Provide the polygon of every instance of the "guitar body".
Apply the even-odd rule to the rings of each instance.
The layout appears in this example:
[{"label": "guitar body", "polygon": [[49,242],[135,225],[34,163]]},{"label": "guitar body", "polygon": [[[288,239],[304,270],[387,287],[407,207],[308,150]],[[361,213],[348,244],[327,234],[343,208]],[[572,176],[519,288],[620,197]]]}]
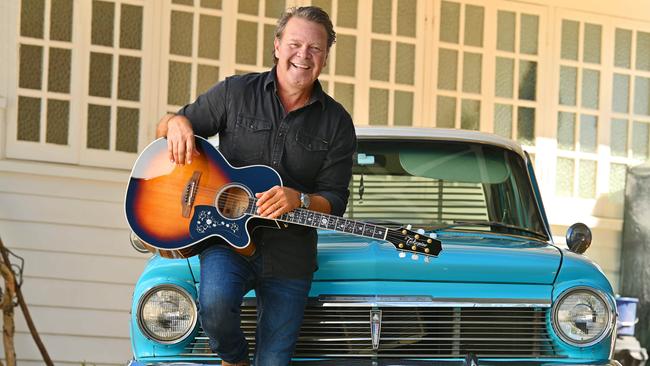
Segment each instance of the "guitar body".
[{"label": "guitar body", "polygon": [[157,139],[141,153],[134,166],[128,184],[125,202],[125,211],[128,224],[134,233],[149,250],[170,258],[184,258],[197,254],[205,243],[206,238],[221,237],[238,252],[245,255],[252,255],[255,250],[250,233],[258,226],[279,227],[276,221],[254,218],[254,194],[282,184],[279,174],[270,167],[259,165],[237,168],[230,165],[216,148],[203,138],[196,136],[196,145],[200,155],[195,157],[190,165],[177,165],[169,162],[166,139]]}]

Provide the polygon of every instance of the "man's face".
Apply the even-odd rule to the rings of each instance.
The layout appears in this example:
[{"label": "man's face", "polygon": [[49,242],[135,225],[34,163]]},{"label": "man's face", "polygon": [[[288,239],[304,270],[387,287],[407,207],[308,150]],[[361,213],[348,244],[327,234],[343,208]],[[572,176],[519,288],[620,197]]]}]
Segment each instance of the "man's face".
[{"label": "man's face", "polygon": [[287,23],[280,39],[276,38],[274,44],[277,61],[277,76],[281,84],[289,88],[302,90],[310,88],[319,75],[322,69],[326,64],[328,54],[327,43],[327,34],[323,25],[300,18],[292,17]]}]

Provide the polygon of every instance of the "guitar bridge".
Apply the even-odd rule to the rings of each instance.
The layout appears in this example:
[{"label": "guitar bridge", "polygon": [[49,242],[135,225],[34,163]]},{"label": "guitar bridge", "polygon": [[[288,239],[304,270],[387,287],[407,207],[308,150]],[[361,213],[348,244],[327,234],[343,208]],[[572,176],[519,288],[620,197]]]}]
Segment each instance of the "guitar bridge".
[{"label": "guitar bridge", "polygon": [[192,176],[188,181],[183,192],[181,199],[182,212],[182,216],[188,218],[190,217],[191,209],[193,205],[198,187],[199,182],[201,175],[201,171],[195,171]]}]

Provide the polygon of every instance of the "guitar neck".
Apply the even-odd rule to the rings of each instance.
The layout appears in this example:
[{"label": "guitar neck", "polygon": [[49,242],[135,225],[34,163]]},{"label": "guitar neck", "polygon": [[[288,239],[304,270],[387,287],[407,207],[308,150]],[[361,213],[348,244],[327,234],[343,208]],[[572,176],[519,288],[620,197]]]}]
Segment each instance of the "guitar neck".
[{"label": "guitar neck", "polygon": [[[386,227],[381,226],[343,218],[338,216],[322,213],[301,208],[298,208],[290,212],[286,213],[275,219],[284,222],[322,229],[326,229],[375,239],[386,240],[388,231]],[[248,208],[247,213],[254,216],[259,217],[256,212],[257,208],[255,204],[257,200],[253,199],[251,204]]]}]

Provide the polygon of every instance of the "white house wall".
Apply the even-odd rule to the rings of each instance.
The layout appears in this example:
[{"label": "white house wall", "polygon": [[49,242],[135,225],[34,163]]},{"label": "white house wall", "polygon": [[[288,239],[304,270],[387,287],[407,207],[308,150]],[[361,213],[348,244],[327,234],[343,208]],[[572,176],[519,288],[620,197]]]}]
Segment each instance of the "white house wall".
[{"label": "white house wall", "polygon": [[[58,364],[86,362],[90,364],[121,364],[130,358],[130,344],[128,336],[129,316],[133,286],[144,266],[147,257],[132,250],[128,240],[129,232],[124,225],[123,202],[125,184],[128,174],[124,172],[113,172],[112,176],[97,180],[63,176],[16,172],[27,168],[29,164],[0,161],[0,231],[4,243],[17,255],[25,259],[22,290],[39,333],[52,358]],[[43,364],[19,308],[16,309],[16,352],[21,363]],[[91,171],[78,171],[85,175]],[[37,169],[41,162],[32,166]]]}]

